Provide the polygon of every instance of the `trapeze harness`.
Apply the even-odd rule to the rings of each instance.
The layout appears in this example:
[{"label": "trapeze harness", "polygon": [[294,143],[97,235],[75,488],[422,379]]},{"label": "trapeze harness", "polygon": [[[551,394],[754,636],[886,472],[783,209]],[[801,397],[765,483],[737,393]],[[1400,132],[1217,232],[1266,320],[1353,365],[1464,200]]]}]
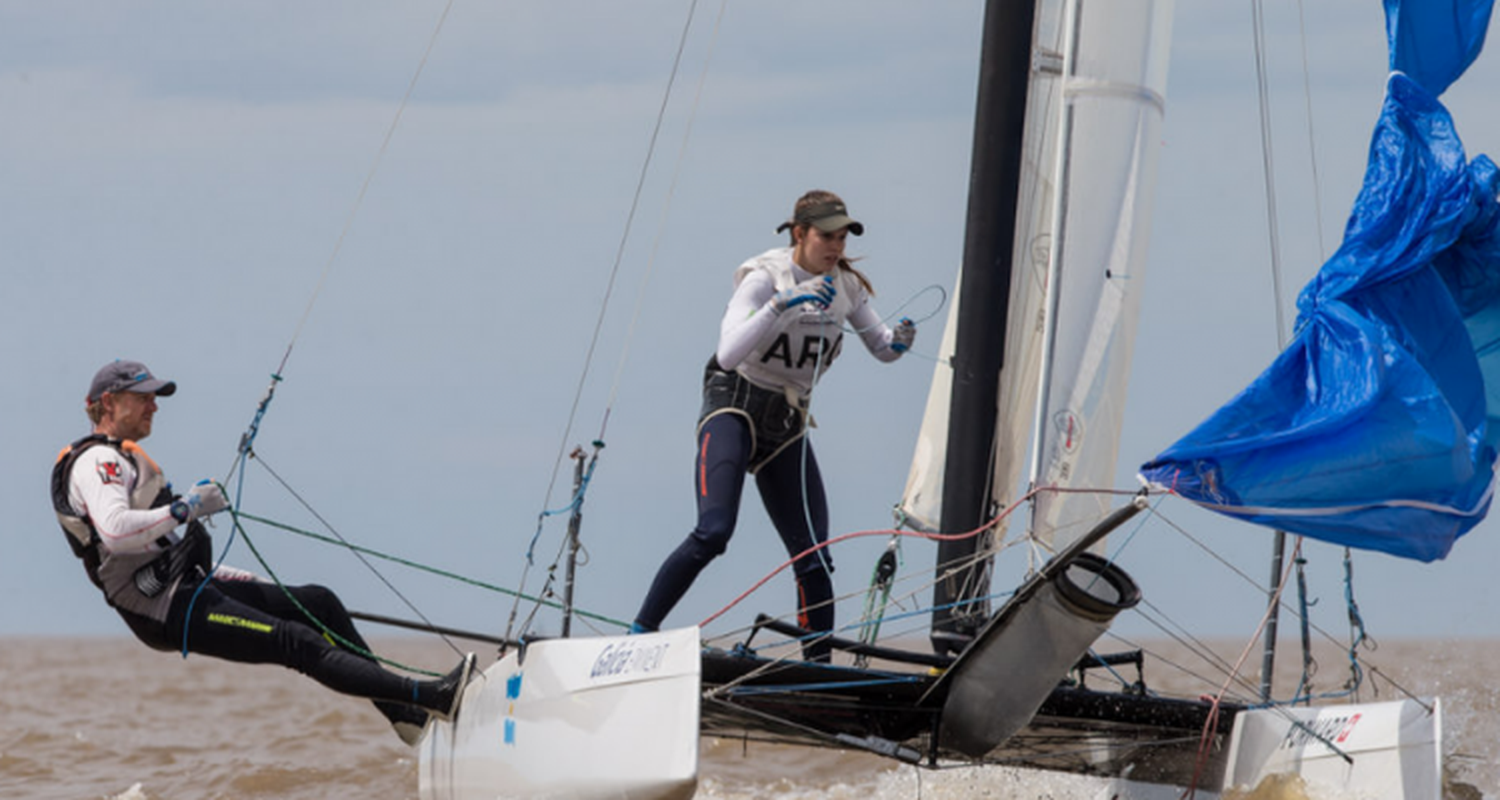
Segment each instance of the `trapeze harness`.
[{"label": "trapeze harness", "polygon": [[[746,420],[753,445],[748,470],[752,475],[778,454],[805,435],[807,427],[816,427],[807,410],[807,398],[814,384],[841,352],[843,336],[840,322],[865,299],[862,287],[839,270],[834,275],[837,292],[827,311],[820,311],[811,305],[785,310],[764,340],[755,346],[735,370],[725,370],[713,355],[705,367],[702,404],[698,425],[699,434],[709,419],[720,414],[737,414]],[[736,270],[736,286],[752,271],[763,270],[772,277],[777,292],[797,285],[790,248],[778,248],[745,262]]]},{"label": "trapeze harness", "polygon": [[90,448],[101,445],[115,450],[135,467],[138,481],[128,497],[131,509],[150,509],[168,505],[175,499],[168,484],[155,462],[136,444],[94,433],[67,446],[59,455],[51,476],[51,494],[57,518],[75,555],[81,560],[92,582],[101,589],[108,603],[120,613],[137,637],[154,649],[171,650],[176,646],[166,635],[167,621],[175,591],[184,579],[195,580],[209,574],[213,556],[210,536],[198,520],[188,521],[184,537],[162,536],[155,543],[162,549],[115,554],[102,546],[98,532],[89,518],[76,513],[68,500],[72,469],[80,455]]}]

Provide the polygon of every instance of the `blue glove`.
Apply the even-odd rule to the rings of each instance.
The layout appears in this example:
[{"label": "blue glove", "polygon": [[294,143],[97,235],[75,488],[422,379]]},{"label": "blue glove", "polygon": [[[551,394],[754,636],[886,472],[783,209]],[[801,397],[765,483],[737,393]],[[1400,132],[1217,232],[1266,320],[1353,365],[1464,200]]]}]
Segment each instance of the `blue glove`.
[{"label": "blue glove", "polygon": [[914,340],[916,332],[915,324],[908,318],[903,317],[896,328],[892,332],[892,341],[890,346],[892,350],[898,353],[904,353],[909,349]]},{"label": "blue glove", "polygon": [[820,309],[826,309],[837,294],[831,275],[812,278],[780,292],[773,297],[772,302],[778,314],[790,308],[805,303],[813,303]]}]

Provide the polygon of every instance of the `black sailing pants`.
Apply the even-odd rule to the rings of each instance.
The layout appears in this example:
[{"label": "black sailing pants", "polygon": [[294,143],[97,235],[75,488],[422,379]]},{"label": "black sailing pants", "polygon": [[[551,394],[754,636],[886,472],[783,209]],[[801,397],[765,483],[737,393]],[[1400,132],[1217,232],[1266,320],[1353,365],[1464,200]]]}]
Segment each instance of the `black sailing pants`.
[{"label": "black sailing pants", "polygon": [[175,593],[166,626],[154,626],[161,636],[144,636],[142,627],[130,625],[146,643],[159,650],[181,650],[185,618],[187,630],[186,645],[189,652],[241,663],[279,664],[307,675],[332,690],[373,700],[378,710],[392,722],[406,720],[422,725],[427,713],[413,706],[418,682],[385,669],[370,657],[346,648],[327,637],[297,606],[297,602],[338,636],[366,653],[370,651],[339,598],[328,588],[316,585],[282,587],[272,583],[212,580],[194,596],[200,581],[185,579]]},{"label": "black sailing pants", "polygon": [[[706,420],[699,434],[695,478],[698,514],[697,528],[664,561],[635,619],[638,627],[655,631],[708,563],[724,552],[734,531],[751,450],[751,435],[743,416],[723,412]],[[756,473],[756,484],[768,514],[791,557],[827,540],[828,512],[822,479],[810,444],[805,437],[777,454]],[[799,560],[794,566],[799,624],[810,631],[831,632],[835,621],[831,575],[831,557],[825,549]],[[828,660],[830,649],[824,642],[812,642],[803,648],[807,660]]]}]

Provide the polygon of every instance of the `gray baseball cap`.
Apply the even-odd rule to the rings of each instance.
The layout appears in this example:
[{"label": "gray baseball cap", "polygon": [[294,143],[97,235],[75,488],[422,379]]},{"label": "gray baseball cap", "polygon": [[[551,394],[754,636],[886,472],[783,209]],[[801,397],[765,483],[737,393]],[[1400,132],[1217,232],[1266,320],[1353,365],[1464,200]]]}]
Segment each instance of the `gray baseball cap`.
[{"label": "gray baseball cap", "polygon": [[826,234],[846,227],[853,235],[863,235],[863,224],[849,217],[846,205],[841,201],[829,201],[812,205],[789,221],[776,228],[779,233],[797,224],[810,224]]},{"label": "gray baseball cap", "polygon": [[157,379],[144,364],[134,361],[117,360],[104,365],[95,375],[90,387],[86,402],[95,403],[103,393],[117,393],[125,391],[163,396],[169,396],[175,393],[176,382]]}]

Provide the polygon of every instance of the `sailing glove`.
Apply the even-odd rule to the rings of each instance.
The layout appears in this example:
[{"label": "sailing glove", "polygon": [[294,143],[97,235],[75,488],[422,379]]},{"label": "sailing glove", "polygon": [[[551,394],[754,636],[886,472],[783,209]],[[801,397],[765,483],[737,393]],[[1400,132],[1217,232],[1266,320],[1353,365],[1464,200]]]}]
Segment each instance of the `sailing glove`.
[{"label": "sailing glove", "polygon": [[792,307],[805,303],[813,303],[820,309],[826,309],[837,294],[830,275],[812,278],[780,292],[772,298],[772,304],[778,314]]},{"label": "sailing glove", "polygon": [[916,333],[915,323],[908,318],[903,317],[897,326],[892,332],[891,350],[901,354],[909,350]]},{"label": "sailing glove", "polygon": [[172,504],[171,512],[173,517],[182,522],[206,517],[223,510],[230,506],[221,486],[209,479],[204,479],[195,484],[189,491]]}]

